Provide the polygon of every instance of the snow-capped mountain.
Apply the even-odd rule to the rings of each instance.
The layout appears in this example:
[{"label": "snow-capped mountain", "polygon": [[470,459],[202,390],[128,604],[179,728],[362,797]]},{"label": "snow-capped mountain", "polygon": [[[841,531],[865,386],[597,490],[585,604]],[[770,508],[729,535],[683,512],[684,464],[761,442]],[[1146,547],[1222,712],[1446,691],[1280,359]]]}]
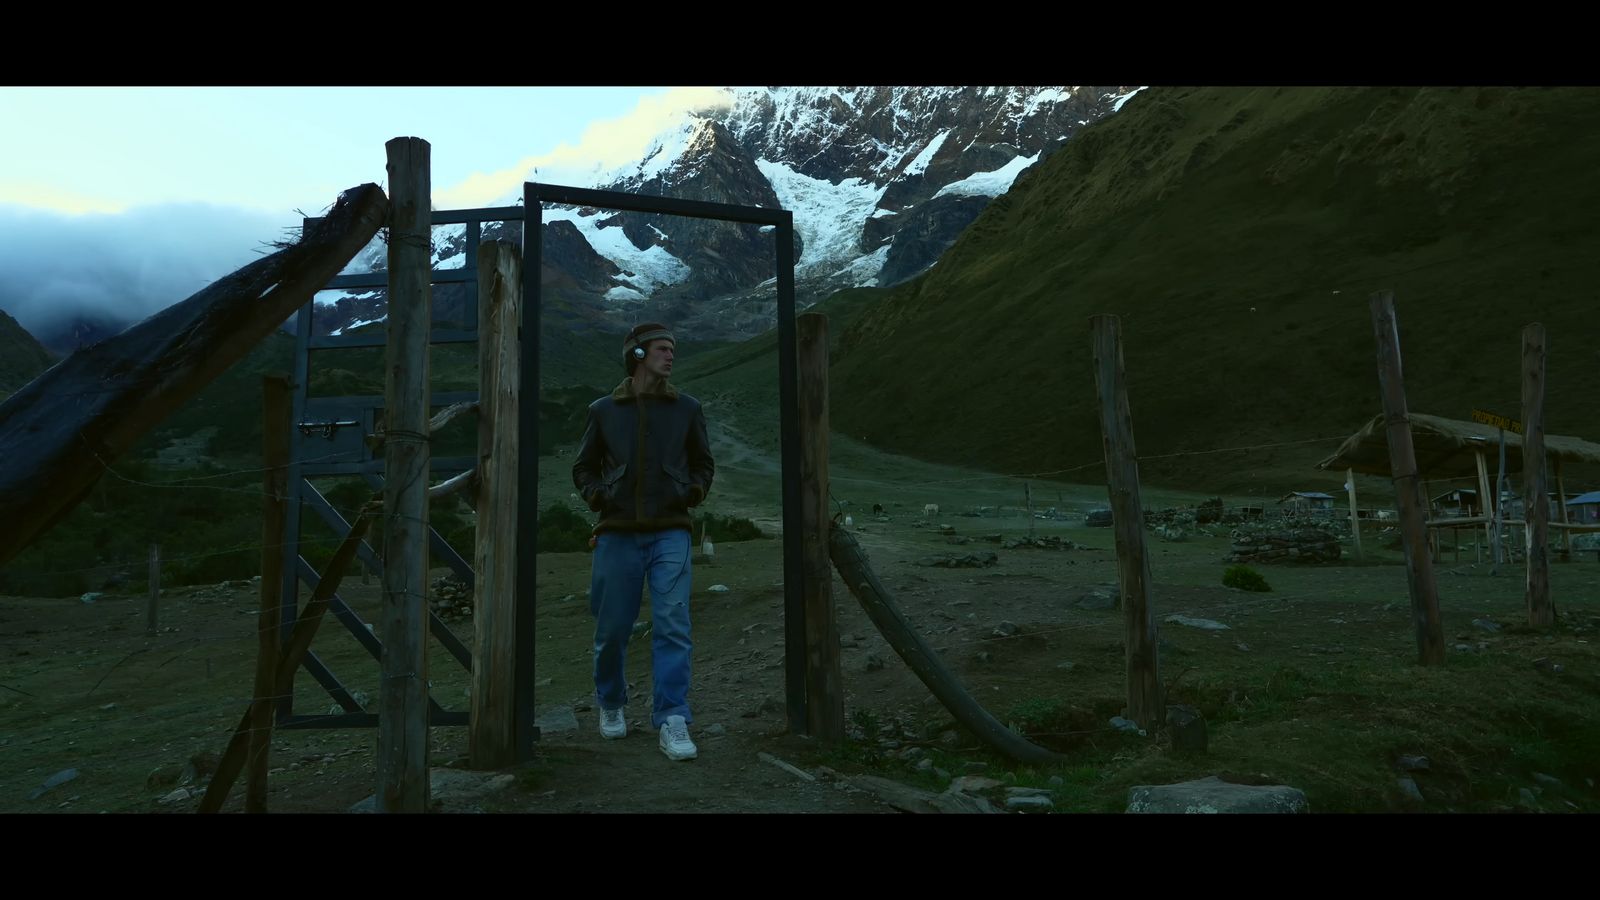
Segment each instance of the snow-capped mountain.
[{"label": "snow-capped mountain", "polygon": [[[797,300],[802,308],[844,286],[896,284],[927,269],[994,197],[1006,192],[1017,177],[1084,126],[1114,111],[1134,92],[1130,87],[781,87],[728,89],[721,104],[687,114],[655,139],[637,162],[597,176],[584,187],[791,210],[795,219]],[[545,282],[565,285],[568,302],[600,314],[643,304],[681,329],[707,338],[749,335],[771,326],[775,303],[775,259],[770,231],[752,225],[625,212],[553,207],[545,210]],[[358,299],[319,311],[318,328],[333,330],[382,313]],[[461,230],[438,229],[435,264],[448,269],[464,264]],[[517,229],[485,228],[485,237],[518,238]],[[381,259],[366,258],[356,266],[381,269]]]}]

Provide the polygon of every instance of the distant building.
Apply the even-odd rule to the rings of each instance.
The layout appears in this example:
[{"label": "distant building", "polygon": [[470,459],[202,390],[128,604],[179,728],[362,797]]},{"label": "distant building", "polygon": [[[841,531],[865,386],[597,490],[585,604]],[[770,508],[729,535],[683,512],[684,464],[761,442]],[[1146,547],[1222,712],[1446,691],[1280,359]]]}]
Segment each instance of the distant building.
[{"label": "distant building", "polygon": [[1279,499],[1283,514],[1287,516],[1332,516],[1334,508],[1334,496],[1321,492],[1292,492]]}]

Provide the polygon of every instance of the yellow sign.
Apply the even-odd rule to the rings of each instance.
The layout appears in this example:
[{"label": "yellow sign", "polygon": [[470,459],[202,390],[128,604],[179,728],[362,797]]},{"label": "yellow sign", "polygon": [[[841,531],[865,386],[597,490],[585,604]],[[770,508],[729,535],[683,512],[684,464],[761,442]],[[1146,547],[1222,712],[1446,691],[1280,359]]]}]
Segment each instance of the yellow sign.
[{"label": "yellow sign", "polygon": [[1521,422],[1499,415],[1481,410],[1476,409],[1472,411],[1472,419],[1477,422],[1510,431],[1519,435],[1523,433],[1523,426]]}]

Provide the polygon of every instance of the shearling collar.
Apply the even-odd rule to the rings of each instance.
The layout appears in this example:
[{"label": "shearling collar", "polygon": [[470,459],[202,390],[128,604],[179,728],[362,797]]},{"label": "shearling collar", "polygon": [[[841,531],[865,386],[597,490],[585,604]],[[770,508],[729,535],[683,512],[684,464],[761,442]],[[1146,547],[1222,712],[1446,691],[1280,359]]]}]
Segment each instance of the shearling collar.
[{"label": "shearling collar", "polygon": [[[624,402],[633,400],[636,396],[633,389],[633,381],[631,376],[623,379],[611,395],[613,400],[617,402]],[[669,381],[664,386],[661,392],[650,396],[659,396],[669,400],[676,400],[679,395],[678,390]]]}]

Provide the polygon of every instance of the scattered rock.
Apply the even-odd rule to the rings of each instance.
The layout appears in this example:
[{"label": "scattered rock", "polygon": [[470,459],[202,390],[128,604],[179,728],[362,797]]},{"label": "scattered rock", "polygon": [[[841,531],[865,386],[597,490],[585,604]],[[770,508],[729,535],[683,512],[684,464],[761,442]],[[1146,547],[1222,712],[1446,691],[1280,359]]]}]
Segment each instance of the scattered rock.
[{"label": "scattered rock", "polygon": [[80,600],[86,604],[92,604],[105,595],[101,592],[88,592],[81,595]]},{"label": "scattered rock", "polygon": [[1402,771],[1425,771],[1430,769],[1430,761],[1426,756],[1416,755],[1403,755],[1397,759],[1396,764]]},{"label": "scattered rock", "polygon": [[1048,795],[1024,795],[1020,796],[1008,796],[1005,804],[1007,809],[1023,811],[1032,810],[1044,810],[1053,809],[1053,801]]},{"label": "scattered rock", "polygon": [[1204,630],[1228,630],[1229,626],[1213,620],[1179,615],[1170,615],[1165,620],[1166,622],[1184,625]]},{"label": "scattered rock", "polygon": [[1174,704],[1167,707],[1166,722],[1174,751],[1181,754],[1202,754],[1207,751],[1208,741],[1208,734],[1206,722],[1198,709],[1190,705]]},{"label": "scattered rock", "polygon": [[1553,776],[1543,773],[1536,772],[1532,774],[1533,780],[1544,787],[1557,791],[1565,790],[1565,784]]},{"label": "scattered rock", "polygon": [[180,779],[179,784],[202,783],[209,780],[212,774],[215,773],[221,762],[220,754],[214,751],[203,751],[191,755]]},{"label": "scattered rock", "polygon": [[1426,802],[1415,781],[1408,775],[1397,779],[1396,784],[1405,800],[1410,803],[1421,804]]},{"label": "scattered rock", "polygon": [[1239,642],[1235,644],[1236,649],[1242,652],[1251,652],[1251,648],[1247,644],[1243,642]]},{"label": "scattered rock", "polygon": [[996,565],[998,561],[998,555],[992,551],[970,554],[964,556],[944,555],[926,557],[917,561],[916,565],[925,567],[966,568],[980,568]]},{"label": "scattered rock", "polygon": [[579,724],[575,712],[571,706],[559,706],[550,709],[535,718],[535,724],[542,734],[551,734],[567,732],[575,732],[579,730]]},{"label": "scattered rock", "polygon": [[1521,805],[1527,808],[1534,809],[1538,807],[1537,799],[1534,792],[1525,787],[1518,790],[1519,801]]},{"label": "scattered rock", "polygon": [[728,592],[730,589],[726,584],[712,584],[707,590],[710,592],[715,592],[719,593],[724,592]]},{"label": "scattered rock", "polygon": [[726,727],[720,723],[716,723],[706,727],[703,731],[703,734],[710,737],[724,736],[727,732]]},{"label": "scattered rock", "polygon": [[76,779],[79,775],[79,771],[75,768],[69,768],[57,772],[46,779],[39,788],[30,793],[29,800],[36,799],[52,789]]},{"label": "scattered rock", "polygon": [[175,763],[154,768],[147,777],[146,782],[148,788],[168,788],[176,785],[179,779],[183,775],[184,767]]},{"label": "scattered rock", "polygon": [[1090,610],[1109,610],[1116,607],[1118,599],[1116,593],[1108,590],[1098,589],[1084,593],[1073,602],[1073,606],[1079,609]]},{"label": "scattered rock", "polygon": [[[995,779],[977,775],[962,775],[953,779],[947,791],[975,794],[1001,787],[1003,783]],[[966,765],[971,766],[972,762]]]},{"label": "scattered rock", "polygon": [[1471,652],[1474,648],[1470,645],[1465,643],[1456,643],[1453,649],[1458,652]]},{"label": "scattered rock", "polygon": [[1214,775],[1206,778],[1176,784],[1135,786],[1129,790],[1127,813],[1173,813],[1196,814],[1236,813],[1302,813],[1310,811],[1304,793],[1297,789],[1283,785],[1248,785],[1226,782]]},{"label": "scattered rock", "polygon": [[1065,661],[1058,663],[1055,667],[1057,670],[1070,671],[1075,668],[1075,663],[1071,661]]},{"label": "scattered rock", "polygon": [[168,805],[188,800],[195,795],[188,789],[183,787],[179,787],[157,800],[158,804]]},{"label": "scattered rock", "polygon": [[1114,728],[1125,733],[1136,734],[1143,736],[1147,733],[1137,725],[1137,723],[1121,716],[1116,716],[1109,719],[1109,724]]},{"label": "scattered rock", "polygon": [[1064,779],[1058,775],[1053,775],[1048,779],[1048,783],[1057,787],[1063,786],[1065,783]]},{"label": "scattered rock", "polygon": [[1480,617],[1472,620],[1473,625],[1487,632],[1496,632],[1500,631],[1502,627],[1500,624],[1489,619]]},{"label": "scattered rock", "polygon": [[922,758],[916,763],[915,768],[919,771],[926,772],[931,770],[934,765],[932,760],[928,758]]},{"label": "scattered rock", "polygon": [[1548,657],[1541,657],[1533,661],[1533,665],[1536,670],[1550,674],[1562,674],[1565,668],[1560,664],[1555,662]]},{"label": "scattered rock", "polygon": [[993,630],[992,635],[996,637],[1009,637],[1018,634],[1018,625],[1009,621],[1001,621]]},{"label": "scattered rock", "polygon": [[875,653],[869,653],[864,664],[864,670],[870,672],[882,670],[885,666],[885,662],[882,657]]}]

